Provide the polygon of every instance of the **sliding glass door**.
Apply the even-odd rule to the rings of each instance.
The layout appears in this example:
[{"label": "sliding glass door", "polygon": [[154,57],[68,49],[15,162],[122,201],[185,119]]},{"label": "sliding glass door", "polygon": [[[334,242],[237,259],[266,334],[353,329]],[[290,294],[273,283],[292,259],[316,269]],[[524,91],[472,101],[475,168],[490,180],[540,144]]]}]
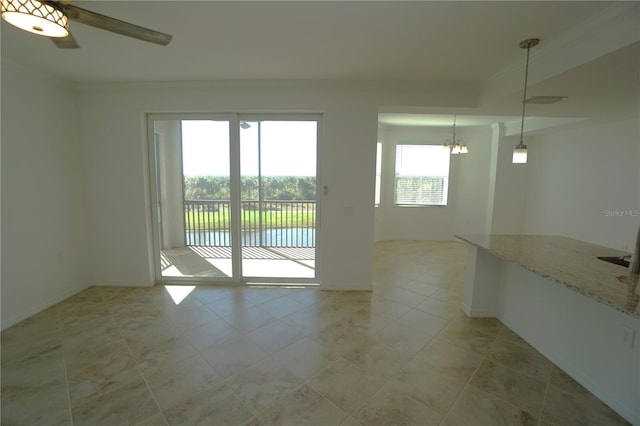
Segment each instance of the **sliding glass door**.
[{"label": "sliding glass door", "polygon": [[319,116],[175,115],[149,115],[149,155],[151,162],[151,193],[157,280],[167,282],[212,282],[317,283],[316,271],[318,200],[317,152],[318,148]]},{"label": "sliding glass door", "polygon": [[315,249],[317,212],[317,120],[298,121],[272,120],[246,120],[240,123],[241,218],[242,268],[244,277],[257,278],[315,278]]}]

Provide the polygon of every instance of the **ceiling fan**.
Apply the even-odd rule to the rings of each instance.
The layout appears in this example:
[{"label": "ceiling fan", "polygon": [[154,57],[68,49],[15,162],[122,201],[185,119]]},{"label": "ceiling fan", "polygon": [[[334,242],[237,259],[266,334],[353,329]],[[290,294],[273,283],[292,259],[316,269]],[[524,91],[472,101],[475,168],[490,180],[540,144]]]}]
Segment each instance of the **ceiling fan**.
[{"label": "ceiling fan", "polygon": [[70,4],[70,0],[1,0],[2,18],[9,23],[26,31],[50,38],[58,48],[69,49],[80,47],[68,28],[69,20],[126,36],[164,46],[168,45],[172,38],[171,35],[126,22],[107,16]]}]

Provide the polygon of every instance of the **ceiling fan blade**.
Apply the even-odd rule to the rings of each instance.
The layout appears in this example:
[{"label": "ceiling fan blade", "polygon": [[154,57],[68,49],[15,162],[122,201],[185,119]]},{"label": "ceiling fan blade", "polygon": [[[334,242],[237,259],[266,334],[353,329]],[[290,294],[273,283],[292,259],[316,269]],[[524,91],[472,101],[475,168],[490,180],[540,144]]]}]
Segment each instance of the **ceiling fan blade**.
[{"label": "ceiling fan blade", "polygon": [[65,49],[74,49],[80,47],[76,40],[71,33],[66,37],[49,37],[52,41],[58,48]]},{"label": "ceiling fan blade", "polygon": [[68,18],[73,21],[130,37],[149,42],[165,46],[171,41],[172,36],[167,34],[129,23],[97,13],[69,4],[59,6]]}]

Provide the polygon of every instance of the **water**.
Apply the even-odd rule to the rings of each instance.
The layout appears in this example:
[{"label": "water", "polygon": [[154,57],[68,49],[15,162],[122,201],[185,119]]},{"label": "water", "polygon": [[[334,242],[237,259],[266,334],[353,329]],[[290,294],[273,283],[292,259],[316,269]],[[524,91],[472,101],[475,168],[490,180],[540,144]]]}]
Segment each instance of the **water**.
[{"label": "water", "polygon": [[[261,234],[259,231],[242,231],[242,245],[249,246],[260,246],[258,245],[277,247],[315,247],[315,228],[273,228],[263,230]],[[196,231],[187,231],[186,236],[186,241],[187,245],[224,246],[231,246],[231,233],[228,231],[202,232]],[[259,238],[262,233],[262,240]]]}]

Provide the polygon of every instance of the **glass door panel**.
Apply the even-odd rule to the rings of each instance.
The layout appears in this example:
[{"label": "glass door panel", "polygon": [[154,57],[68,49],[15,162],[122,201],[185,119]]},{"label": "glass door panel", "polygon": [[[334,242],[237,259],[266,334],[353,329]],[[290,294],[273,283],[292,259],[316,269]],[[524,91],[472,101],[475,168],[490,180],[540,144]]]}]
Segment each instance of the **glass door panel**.
[{"label": "glass door panel", "polygon": [[240,153],[241,215],[240,220],[242,256],[242,276],[248,279],[280,280],[295,279],[305,280],[315,278],[316,228],[316,200],[317,140],[318,120],[298,120],[294,121],[274,120],[240,120]]},{"label": "glass door panel", "polygon": [[155,151],[156,200],[160,259],[160,277],[165,278],[209,278],[224,279],[233,277],[231,225],[232,221],[231,207],[230,134],[229,120],[157,120],[153,123]]}]

